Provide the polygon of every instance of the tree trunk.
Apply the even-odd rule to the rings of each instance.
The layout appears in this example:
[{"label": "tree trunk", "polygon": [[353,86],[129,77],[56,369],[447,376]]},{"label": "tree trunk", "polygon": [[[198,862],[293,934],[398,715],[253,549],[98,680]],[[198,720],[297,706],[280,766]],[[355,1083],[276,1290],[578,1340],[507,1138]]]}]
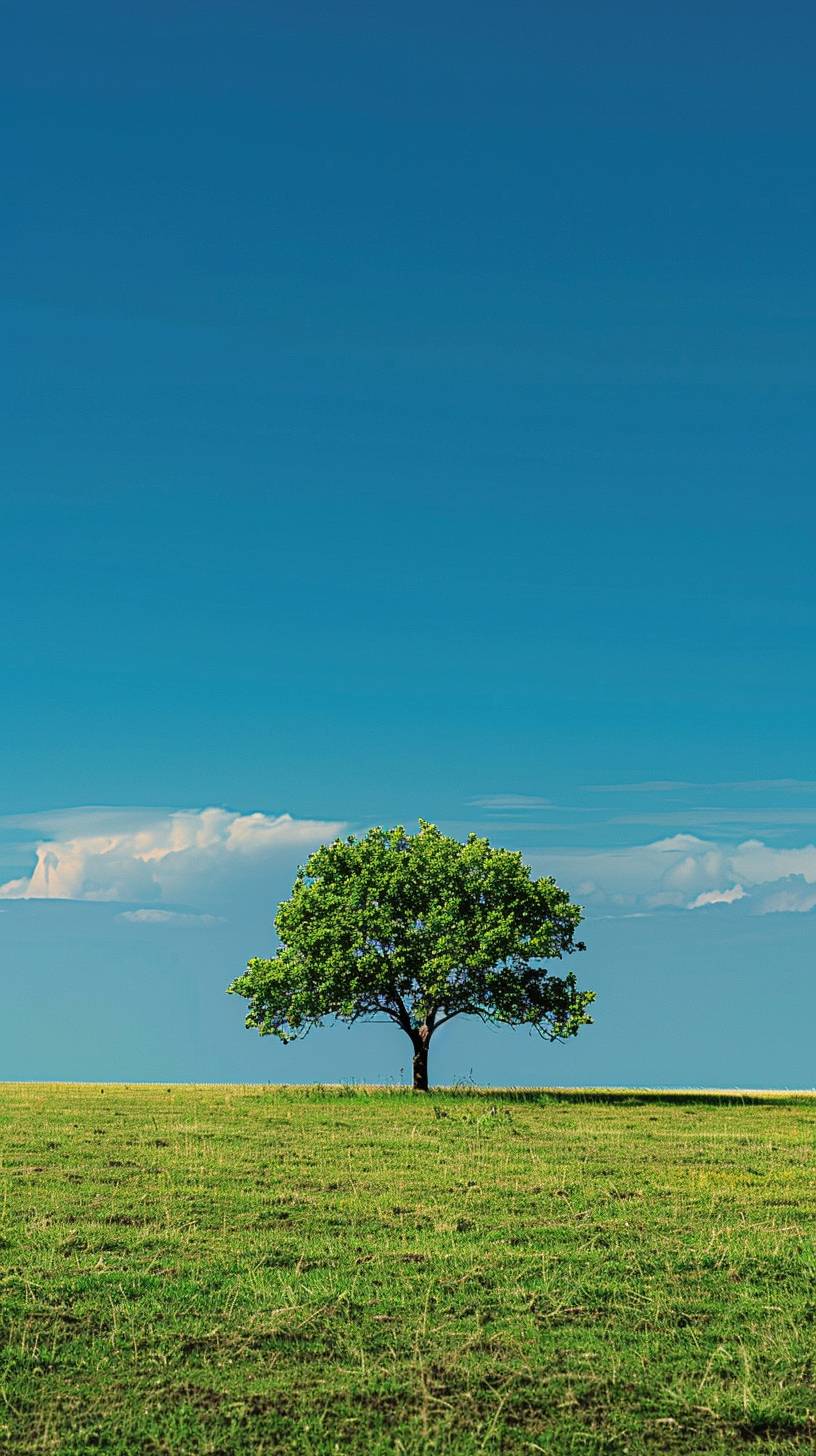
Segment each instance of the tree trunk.
[{"label": "tree trunk", "polygon": [[423,1026],[411,1039],[414,1047],[413,1064],[413,1090],[428,1091],[428,1048],[430,1036],[426,1027]]}]

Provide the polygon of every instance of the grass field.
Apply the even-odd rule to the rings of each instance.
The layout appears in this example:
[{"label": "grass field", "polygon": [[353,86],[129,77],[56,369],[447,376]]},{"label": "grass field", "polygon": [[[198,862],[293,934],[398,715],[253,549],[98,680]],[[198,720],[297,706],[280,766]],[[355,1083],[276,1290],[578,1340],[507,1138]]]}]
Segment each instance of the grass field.
[{"label": "grass field", "polygon": [[459,1092],[421,1094],[304,1088],[4,1085],[0,1121],[2,1167],[0,1445],[3,1456],[51,1452],[64,1456],[246,1456],[250,1453],[673,1453],[816,1451],[816,1100],[784,1096]]}]

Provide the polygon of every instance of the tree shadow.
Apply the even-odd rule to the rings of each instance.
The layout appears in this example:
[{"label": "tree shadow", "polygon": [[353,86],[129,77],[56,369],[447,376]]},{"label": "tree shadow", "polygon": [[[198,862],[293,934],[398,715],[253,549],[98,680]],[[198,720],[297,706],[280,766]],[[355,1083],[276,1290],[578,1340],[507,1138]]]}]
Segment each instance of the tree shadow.
[{"label": "tree shadow", "polygon": [[556,1103],[582,1105],[597,1104],[621,1107],[660,1105],[664,1107],[679,1106],[801,1106],[812,1100],[816,1107],[816,1094],[808,1092],[725,1089],[677,1089],[535,1088],[484,1088],[480,1087],[454,1088],[433,1088],[433,1095],[451,1097],[474,1097],[509,1103],[527,1103],[543,1105]]},{"label": "tree shadow", "polygon": [[429,1092],[418,1092],[405,1085],[352,1083],[334,1084],[281,1084],[267,1086],[268,1091],[310,1098],[328,1099],[357,1098],[361,1099],[384,1098],[432,1099],[436,1101],[484,1101],[506,1104],[550,1105],[555,1104],[578,1105],[596,1104],[618,1107],[637,1106],[688,1107],[763,1106],[767,1108],[816,1106],[816,1092],[803,1090],[676,1089],[524,1087],[518,1088],[477,1086],[469,1083],[432,1086]]}]

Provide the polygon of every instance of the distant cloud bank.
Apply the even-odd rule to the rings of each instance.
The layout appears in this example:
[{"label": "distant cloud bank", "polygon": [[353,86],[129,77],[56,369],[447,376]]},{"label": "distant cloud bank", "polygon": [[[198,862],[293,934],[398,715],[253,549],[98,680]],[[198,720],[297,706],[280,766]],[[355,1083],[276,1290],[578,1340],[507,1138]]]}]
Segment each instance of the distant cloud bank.
[{"label": "distant cloud bank", "polygon": [[274,816],[259,812],[244,814],[219,808],[196,810],[166,810],[82,808],[4,820],[5,825],[42,832],[31,844],[35,862],[31,873],[0,885],[0,898],[142,903],[147,908],[124,912],[124,918],[137,923],[200,922],[202,918],[160,908],[162,902],[208,906],[211,895],[236,877],[246,877],[248,870],[283,860],[333,838],[345,827],[341,822],[296,819],[286,813]]},{"label": "distant cloud bank", "polygon": [[[29,873],[0,885],[0,900],[59,900],[121,903],[120,921],[133,925],[195,928],[218,925],[223,919],[287,892],[294,869],[319,844],[334,839],[347,826],[340,821],[297,819],[290,814],[242,813],[217,807],[191,810],[87,807],[0,819],[0,829],[18,828],[34,866]],[[601,848],[529,851],[528,858],[537,874],[553,874],[589,912],[631,915],[651,914],[666,910],[748,914],[808,913],[816,908],[816,845],[780,848],[754,837],[735,844],[682,832],[641,845]],[[501,796],[507,808],[512,795]]]},{"label": "distant cloud bank", "polygon": [[733,846],[682,833],[644,845],[610,849],[564,851],[532,856],[538,871],[552,873],[587,907],[624,913],[653,912],[666,908],[696,910],[714,906],[740,906],[755,914],[787,912],[807,913],[816,907],[816,845],[780,849],[753,838]]}]

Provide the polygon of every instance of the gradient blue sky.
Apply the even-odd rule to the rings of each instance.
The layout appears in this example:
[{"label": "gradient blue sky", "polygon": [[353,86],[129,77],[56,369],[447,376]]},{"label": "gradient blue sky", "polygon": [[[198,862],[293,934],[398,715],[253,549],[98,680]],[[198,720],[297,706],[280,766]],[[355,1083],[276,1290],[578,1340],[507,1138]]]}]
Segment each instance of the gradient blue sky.
[{"label": "gradient blue sky", "polygon": [[0,1027],[0,1075],[19,1078],[398,1079],[404,1050],[385,1029],[331,1030],[286,1050],[243,1031],[241,1005],[222,991],[248,956],[270,946],[273,910],[308,847],[337,828],[431,819],[457,835],[472,827],[525,852],[538,872],[553,871],[588,908],[581,978],[598,989],[597,1024],[565,1048],[456,1023],[436,1039],[436,1077],[523,1082],[812,1086],[816,880],[814,383],[816,215],[813,7],[803,4],[254,5],[13,3],[5,14],[2,310],[9,368],[3,394],[0,944],[5,1007]]}]

